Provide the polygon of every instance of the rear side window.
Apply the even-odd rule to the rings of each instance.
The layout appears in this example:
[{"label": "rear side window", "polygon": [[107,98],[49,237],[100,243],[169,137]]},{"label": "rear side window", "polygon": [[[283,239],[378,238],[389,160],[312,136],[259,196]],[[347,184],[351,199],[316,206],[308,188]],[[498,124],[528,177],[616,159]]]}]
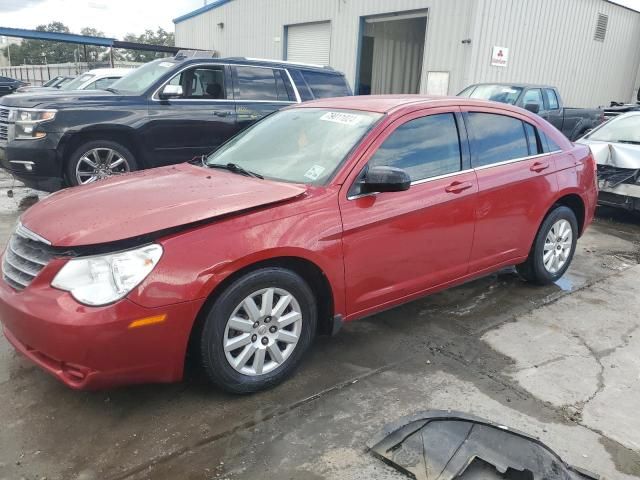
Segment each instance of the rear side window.
[{"label": "rear side window", "polygon": [[399,126],[381,145],[369,162],[369,166],[389,166],[404,169],[410,176],[412,181],[420,180],[456,172],[461,170],[461,155],[459,138],[456,122],[453,114],[446,113],[427,116],[409,121]]},{"label": "rear side window", "polygon": [[529,156],[529,147],[522,121],[513,117],[497,114],[470,112],[468,118],[474,138],[475,152],[474,166],[479,167]]},{"label": "rear side window", "polygon": [[342,75],[330,74],[312,71],[302,71],[302,74],[314,97],[315,98],[323,98],[347,96],[351,93],[345,79]]},{"label": "rear side window", "polygon": [[554,140],[549,137],[543,130],[539,130],[539,133],[543,150],[544,150],[544,153],[560,151],[561,149]]},{"label": "rear side window", "polygon": [[534,155],[543,153],[543,148],[541,147],[541,143],[538,138],[537,131],[535,127],[528,123],[525,122],[523,123],[527,140],[530,155]]},{"label": "rear side window", "polygon": [[548,107],[550,110],[554,110],[559,108],[559,102],[556,94],[554,90],[552,89],[544,89],[544,93],[547,103]]},{"label": "rear side window", "polygon": [[234,69],[235,91],[235,98],[242,100],[290,101],[289,95],[285,86],[285,81],[280,70],[275,70],[270,68],[254,67],[237,67]]}]

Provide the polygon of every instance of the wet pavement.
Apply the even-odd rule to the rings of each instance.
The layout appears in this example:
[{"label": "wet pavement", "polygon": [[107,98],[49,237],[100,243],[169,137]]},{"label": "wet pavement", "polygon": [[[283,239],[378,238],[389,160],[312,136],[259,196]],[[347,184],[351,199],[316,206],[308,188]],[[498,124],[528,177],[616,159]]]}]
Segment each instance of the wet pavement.
[{"label": "wet pavement", "polygon": [[[230,396],[210,387],[194,372],[181,384],[140,386],[93,393],[71,391],[14,353],[3,338],[0,343],[0,479],[215,479],[220,478],[337,479],[406,478],[366,452],[365,443],[387,422],[417,411],[436,408],[461,410],[507,424],[539,437],[570,462],[613,479],[640,478],[640,425],[637,414],[640,392],[640,217],[607,209],[600,211],[595,225],[582,238],[571,270],[557,285],[536,288],[519,280],[513,268],[348,325],[335,338],[319,338],[303,365],[289,381],[273,390],[250,396]],[[7,199],[7,186],[0,181],[0,203],[14,202],[0,209],[0,243],[4,244],[15,220],[22,191]]]}]

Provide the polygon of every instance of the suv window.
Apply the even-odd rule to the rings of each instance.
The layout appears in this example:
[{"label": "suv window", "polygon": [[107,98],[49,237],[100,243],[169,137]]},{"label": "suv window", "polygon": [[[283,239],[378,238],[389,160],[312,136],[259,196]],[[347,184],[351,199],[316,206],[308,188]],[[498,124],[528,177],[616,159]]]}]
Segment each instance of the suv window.
[{"label": "suv window", "polygon": [[183,92],[182,99],[225,99],[226,97],[224,66],[213,66],[209,67],[197,67],[186,70],[174,76],[167,84],[182,86]]},{"label": "suv window", "polygon": [[474,138],[475,152],[474,166],[478,167],[529,156],[529,150],[523,122],[515,118],[499,114],[470,112],[468,118]]},{"label": "suv window", "polygon": [[540,110],[544,110],[544,106],[541,89],[531,89],[526,91],[523,97],[522,105],[526,106],[527,104],[532,103],[538,105]]},{"label": "suv window", "polygon": [[546,98],[549,110],[554,110],[559,108],[559,102],[556,94],[554,90],[552,89],[544,89],[544,94]]},{"label": "suv window", "polygon": [[347,96],[350,95],[350,91],[343,76],[312,71],[302,71],[302,74],[312,93],[315,98],[323,98]]},{"label": "suv window", "polygon": [[235,68],[234,72],[235,88],[235,98],[243,100],[291,101],[288,90],[286,86],[288,82],[285,81],[282,70],[259,67],[246,67],[240,66]]},{"label": "suv window", "polygon": [[380,146],[369,162],[369,166],[389,166],[403,169],[408,173],[412,181],[419,180],[455,172],[461,170],[461,153],[457,125],[453,113],[430,115],[409,121],[399,126]]}]

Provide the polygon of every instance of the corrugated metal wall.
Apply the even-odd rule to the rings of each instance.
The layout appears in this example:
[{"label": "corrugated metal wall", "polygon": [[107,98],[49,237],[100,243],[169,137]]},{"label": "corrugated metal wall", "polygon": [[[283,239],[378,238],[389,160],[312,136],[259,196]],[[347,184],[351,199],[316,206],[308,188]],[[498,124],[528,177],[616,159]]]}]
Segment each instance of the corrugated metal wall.
[{"label": "corrugated metal wall", "polygon": [[[501,81],[510,82],[547,83],[558,86],[566,105],[581,106],[607,105],[612,100],[630,101],[640,60],[640,15],[618,6],[601,0],[478,0],[478,8],[475,18],[469,83]],[[493,46],[509,47],[509,62],[506,68],[490,66],[491,51]],[[605,42],[594,41],[594,37],[598,12],[609,16]]]},{"label": "corrugated metal wall", "polygon": [[[284,25],[323,21],[332,22],[331,66],[344,72],[353,87],[356,79],[357,56],[361,17],[428,8],[429,14],[420,91],[426,90],[426,76],[429,71],[450,71],[449,93],[454,94],[470,83],[485,81],[548,83],[558,86],[566,103],[578,106],[605,105],[611,100],[630,101],[640,63],[640,14],[601,0],[234,0],[222,6],[176,24],[176,44],[197,48],[216,49],[223,56],[246,56],[281,59],[284,55]],[[504,68],[490,66],[491,49],[494,45],[508,47],[510,56],[508,66]],[[609,15],[608,31],[604,42],[593,41],[598,12]],[[471,38],[471,44],[461,42]]]}]

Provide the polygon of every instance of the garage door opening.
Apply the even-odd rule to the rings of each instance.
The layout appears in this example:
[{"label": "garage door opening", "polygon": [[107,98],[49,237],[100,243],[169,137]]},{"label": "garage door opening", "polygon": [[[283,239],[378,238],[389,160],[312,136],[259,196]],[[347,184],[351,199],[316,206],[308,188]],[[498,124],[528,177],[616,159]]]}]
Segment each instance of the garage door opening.
[{"label": "garage door opening", "polygon": [[426,36],[427,20],[427,11],[421,11],[403,14],[369,17],[363,19],[361,31],[358,84],[358,94],[412,94],[419,93]]},{"label": "garage door opening", "polygon": [[320,22],[316,23],[311,23],[285,26],[285,60],[296,62],[308,63],[322,65],[329,65],[330,61],[331,39],[331,26],[330,22]]}]

